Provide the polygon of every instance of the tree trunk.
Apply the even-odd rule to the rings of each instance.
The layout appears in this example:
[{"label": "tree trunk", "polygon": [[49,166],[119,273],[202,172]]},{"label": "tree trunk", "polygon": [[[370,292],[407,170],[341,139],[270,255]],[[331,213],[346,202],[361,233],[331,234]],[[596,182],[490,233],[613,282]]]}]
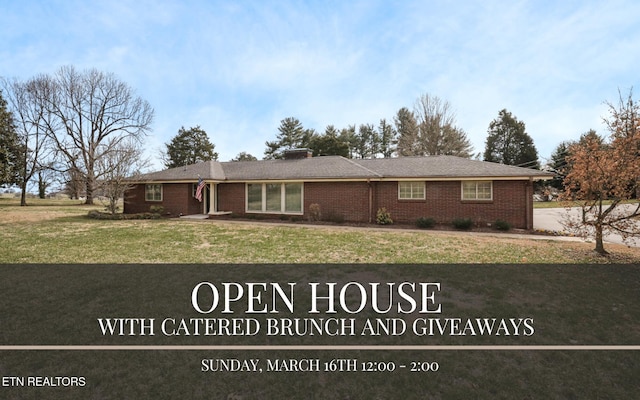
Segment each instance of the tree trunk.
[{"label": "tree trunk", "polygon": [[20,206],[25,206],[27,205],[26,200],[26,183],[22,183],[24,184],[21,184],[21,197]]},{"label": "tree trunk", "polygon": [[86,199],[84,204],[88,205],[92,205],[94,204],[93,197],[93,188],[94,186],[91,178],[87,176],[86,185]]},{"label": "tree trunk", "polygon": [[602,226],[600,225],[596,225],[595,228],[595,245],[596,243],[595,250],[596,252],[601,255],[605,255],[609,253],[604,249],[603,240],[603,235]]}]

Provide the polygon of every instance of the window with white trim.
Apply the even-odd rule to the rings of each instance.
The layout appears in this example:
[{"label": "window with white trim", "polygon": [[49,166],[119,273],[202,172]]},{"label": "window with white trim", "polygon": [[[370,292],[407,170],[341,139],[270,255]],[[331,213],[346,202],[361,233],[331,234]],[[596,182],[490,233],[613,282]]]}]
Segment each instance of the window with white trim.
[{"label": "window with white trim", "polygon": [[246,186],[246,212],[274,213],[289,214],[303,214],[303,183],[248,183]]},{"label": "window with white trim", "polygon": [[425,200],[425,183],[421,181],[407,181],[405,182],[398,182],[398,199],[403,200]]},{"label": "window with white trim", "polygon": [[492,181],[462,181],[462,200],[492,200]]},{"label": "window with white trim", "polygon": [[247,184],[247,211],[262,211],[262,184]]},{"label": "window with white trim", "polygon": [[162,184],[146,184],[145,187],[145,200],[148,201],[155,201],[159,202],[162,201]]}]

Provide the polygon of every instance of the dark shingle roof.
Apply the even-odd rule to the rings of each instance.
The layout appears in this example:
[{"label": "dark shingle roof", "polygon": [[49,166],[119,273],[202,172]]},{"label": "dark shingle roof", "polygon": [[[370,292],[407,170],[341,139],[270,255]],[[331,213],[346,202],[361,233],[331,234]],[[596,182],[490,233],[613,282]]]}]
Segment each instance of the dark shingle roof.
[{"label": "dark shingle roof", "polygon": [[280,180],[359,179],[410,178],[438,179],[443,178],[524,178],[551,178],[553,174],[537,170],[450,156],[404,157],[381,159],[349,159],[339,156],[326,156],[291,160],[272,160],[225,162],[210,161],[142,175],[142,181],[197,181],[198,177],[208,180],[225,181]]},{"label": "dark shingle roof", "polygon": [[437,156],[388,158],[384,159],[367,159],[353,160],[357,163],[385,177],[402,178],[414,178],[418,177],[439,178],[457,177],[461,178],[486,177],[490,178],[529,177],[546,177],[551,175],[543,171],[501,164],[444,155]]},{"label": "dark shingle roof", "polygon": [[143,181],[197,181],[199,177],[208,180],[225,180],[225,175],[221,163],[214,161],[208,161],[195,164],[150,173],[142,175],[139,179]]},{"label": "dark shingle roof", "polygon": [[289,180],[306,179],[330,179],[337,178],[348,179],[372,177],[372,172],[350,159],[338,156],[326,156],[320,157],[285,160],[271,160],[240,162],[226,162],[222,164],[227,180],[260,180],[285,179]]}]

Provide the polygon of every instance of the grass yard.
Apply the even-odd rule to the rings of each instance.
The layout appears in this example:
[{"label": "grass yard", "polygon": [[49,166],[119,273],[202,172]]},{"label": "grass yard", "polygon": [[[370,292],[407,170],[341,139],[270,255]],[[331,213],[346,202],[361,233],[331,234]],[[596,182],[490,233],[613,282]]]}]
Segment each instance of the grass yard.
[{"label": "grass yard", "polygon": [[93,220],[86,217],[89,210],[103,208],[99,206],[86,206],[77,201],[47,201],[31,200],[28,207],[19,207],[15,199],[0,199],[0,263],[640,263],[640,249],[617,245],[608,245],[611,256],[604,258],[595,254],[591,243],[567,242],[548,239],[539,240],[509,238],[498,233],[488,236],[457,232],[439,232],[414,230],[380,229],[340,226],[290,226],[277,223],[258,223],[231,221],[191,221],[182,219],[111,221]]},{"label": "grass yard", "polygon": [[[596,256],[590,243],[463,233],[338,226],[291,226],[280,223],[226,221],[154,220],[105,221],[86,218],[88,211],[103,208],[66,201],[34,201],[27,207],[19,207],[14,200],[0,199],[0,265],[0,274],[0,344],[201,345],[255,344],[482,345],[638,345],[640,341],[640,268],[640,250],[608,244],[612,257]],[[0,360],[0,375],[85,376],[86,388],[0,388],[1,398],[39,399],[90,398],[340,398],[361,399],[384,398],[425,399],[561,398],[566,399],[600,398],[635,399],[640,391],[639,351],[562,351],[453,351],[439,350],[318,351],[314,350],[72,351],[4,351]],[[193,285],[204,280],[223,282],[296,282],[300,288],[307,282],[441,282],[442,313],[433,316],[448,318],[506,318],[529,317],[535,321],[535,334],[527,337],[519,335],[479,336],[298,336],[101,336],[95,319],[104,317],[183,318],[204,317],[191,309],[190,296]],[[199,364],[204,358],[243,359],[288,359],[317,358],[323,363],[340,358],[358,359],[359,363],[392,363],[397,366],[436,361],[440,367],[438,373],[414,372],[399,367],[395,372],[228,372],[204,373]],[[296,300],[297,317],[323,317],[335,314],[308,314],[307,294]],[[359,319],[385,317],[368,308],[357,314],[337,315]],[[245,317],[240,308],[235,315],[209,314],[205,317]],[[31,264],[133,264],[129,265],[26,265]],[[399,315],[410,323],[418,314]],[[286,313],[255,317],[291,317]],[[629,265],[574,265],[621,263]],[[477,263],[493,265],[452,265]]]}]

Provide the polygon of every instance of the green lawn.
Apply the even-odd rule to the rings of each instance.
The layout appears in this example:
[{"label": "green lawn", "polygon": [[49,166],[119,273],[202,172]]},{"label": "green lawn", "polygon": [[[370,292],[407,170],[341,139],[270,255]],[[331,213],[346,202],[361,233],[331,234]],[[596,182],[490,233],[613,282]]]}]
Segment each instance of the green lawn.
[{"label": "green lawn", "polygon": [[[301,288],[305,281],[441,282],[442,318],[532,317],[536,323],[534,336],[459,337],[373,336],[361,338],[364,344],[462,345],[479,344],[546,345],[639,345],[640,251],[610,244],[611,258],[597,257],[588,243],[509,238],[496,233],[488,237],[464,233],[335,226],[314,226],[232,221],[146,220],[110,221],[87,219],[88,211],[103,208],[71,202],[30,200],[30,207],[19,207],[14,199],[0,199],[0,265],[0,274],[0,344],[203,344],[353,344],[356,338],[320,336],[286,337],[225,337],[101,336],[95,318],[110,317],[196,317],[189,301],[193,284],[206,280],[221,282],[297,282]],[[634,399],[639,391],[640,361],[638,351],[449,351],[445,350],[307,351],[175,351],[4,351],[0,360],[1,375],[82,376],[88,381],[85,388],[0,388],[1,398],[193,398],[252,399],[275,398],[403,398],[407,399],[582,398]],[[361,372],[202,373],[199,366],[202,358],[281,359],[319,358],[324,363],[338,357],[410,366],[412,362],[439,362],[438,373],[413,372],[398,368],[395,372]],[[154,265],[92,265],[34,266],[26,264],[65,263],[149,263]],[[367,309],[355,316],[360,319],[380,316]],[[617,262],[634,265],[574,265]],[[301,317],[330,316],[305,313],[304,299]],[[410,323],[416,315],[400,315]],[[396,264],[417,263],[416,267]],[[453,265],[483,263],[490,265]]]},{"label": "green lawn", "polygon": [[496,234],[492,236],[475,236],[467,233],[387,229],[369,229],[361,227],[331,226],[290,226],[279,223],[254,223],[231,221],[191,221],[180,219],[112,221],[94,220],[86,217],[87,212],[102,206],[85,206],[78,202],[38,201],[32,200],[29,207],[19,207],[14,200],[0,199],[0,206],[0,263],[296,263],[603,263],[616,262],[631,263],[640,261],[640,251],[622,246],[608,245],[613,256],[605,258],[593,254],[593,244],[550,240],[514,239]]}]

